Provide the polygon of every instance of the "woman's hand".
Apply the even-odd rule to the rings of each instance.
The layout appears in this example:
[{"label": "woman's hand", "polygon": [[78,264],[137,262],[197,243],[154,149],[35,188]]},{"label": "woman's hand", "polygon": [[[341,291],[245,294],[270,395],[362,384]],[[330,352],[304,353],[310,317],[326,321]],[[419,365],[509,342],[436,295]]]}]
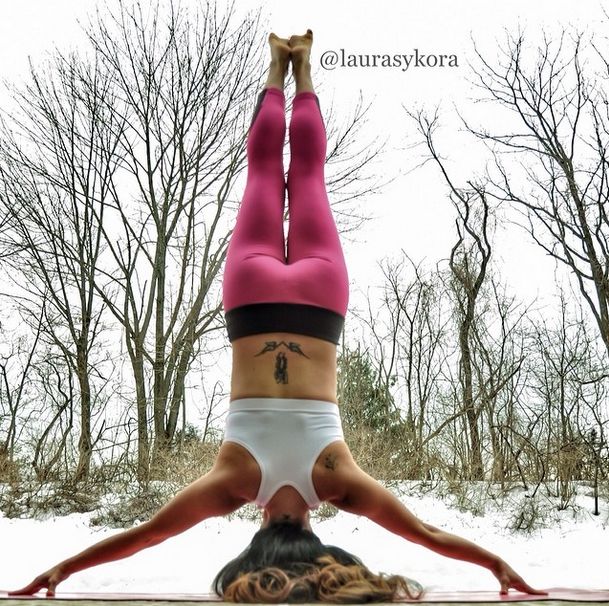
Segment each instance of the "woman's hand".
[{"label": "woman's hand", "polygon": [[499,559],[497,563],[491,570],[501,584],[500,594],[507,594],[509,589],[512,588],[527,594],[540,595],[547,595],[547,591],[538,590],[534,589],[524,581],[522,577],[515,572],[506,562]]},{"label": "woman's hand", "polygon": [[9,592],[9,595],[31,595],[45,588],[47,589],[47,597],[53,597],[55,594],[55,590],[58,584],[67,579],[70,575],[61,565],[57,565],[34,579],[30,584],[21,589]]}]

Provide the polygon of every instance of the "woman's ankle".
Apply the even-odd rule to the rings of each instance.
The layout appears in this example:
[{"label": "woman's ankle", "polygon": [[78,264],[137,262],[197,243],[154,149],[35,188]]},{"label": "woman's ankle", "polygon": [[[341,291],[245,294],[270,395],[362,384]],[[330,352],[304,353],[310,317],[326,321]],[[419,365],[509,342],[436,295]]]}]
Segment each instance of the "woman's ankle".
[{"label": "woman's ankle", "polygon": [[267,91],[267,92],[272,94],[276,94],[282,97],[283,98],[285,98],[285,93],[284,89],[274,85],[266,85],[263,87],[263,91]]},{"label": "woman's ankle", "polygon": [[292,71],[296,86],[296,93],[308,91],[310,92],[314,92],[314,88],[312,80],[310,63],[307,61],[300,64],[293,64],[293,71]]}]

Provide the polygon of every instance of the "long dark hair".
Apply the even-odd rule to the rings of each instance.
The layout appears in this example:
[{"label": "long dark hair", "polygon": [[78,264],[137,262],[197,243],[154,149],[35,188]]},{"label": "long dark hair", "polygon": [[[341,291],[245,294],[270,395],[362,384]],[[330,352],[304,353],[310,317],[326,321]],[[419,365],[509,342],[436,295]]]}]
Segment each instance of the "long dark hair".
[{"label": "long dark hair", "polygon": [[226,601],[241,602],[357,602],[386,601],[399,597],[419,598],[423,590],[417,583],[399,576],[376,575],[369,571],[358,557],[336,546],[324,545],[314,533],[293,522],[274,522],[256,533],[247,548],[238,556],[226,564],[214,578],[213,590]]}]

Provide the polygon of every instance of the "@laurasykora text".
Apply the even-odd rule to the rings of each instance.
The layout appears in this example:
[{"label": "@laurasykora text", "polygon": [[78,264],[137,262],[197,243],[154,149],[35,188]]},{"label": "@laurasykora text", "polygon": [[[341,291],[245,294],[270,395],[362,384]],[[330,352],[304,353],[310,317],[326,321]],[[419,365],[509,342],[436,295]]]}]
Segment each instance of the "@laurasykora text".
[{"label": "@laurasykora text", "polygon": [[417,47],[409,54],[351,53],[342,48],[337,50],[325,50],[320,57],[320,65],[327,70],[333,70],[339,68],[384,68],[399,69],[404,72],[414,68],[430,68],[459,67],[457,54],[423,53]]}]

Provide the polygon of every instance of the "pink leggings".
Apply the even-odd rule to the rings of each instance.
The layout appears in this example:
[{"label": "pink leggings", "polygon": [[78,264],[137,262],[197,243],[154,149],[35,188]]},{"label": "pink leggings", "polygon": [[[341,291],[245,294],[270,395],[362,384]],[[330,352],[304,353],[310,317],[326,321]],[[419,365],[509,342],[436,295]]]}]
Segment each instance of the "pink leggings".
[{"label": "pink leggings", "polygon": [[348,279],[344,257],[325,188],[324,167],[327,142],[325,128],[316,96],[313,92],[301,92],[294,97],[290,129],[290,146],[291,158],[288,172],[289,226],[286,257],[283,224],[286,184],[284,178],[283,149],[286,127],[284,93],[276,88],[267,88],[263,92],[248,135],[247,148],[248,167],[246,187],[228,250],[223,282],[223,303],[225,312],[238,307],[255,303],[299,303],[325,308],[346,316],[348,301]]}]

